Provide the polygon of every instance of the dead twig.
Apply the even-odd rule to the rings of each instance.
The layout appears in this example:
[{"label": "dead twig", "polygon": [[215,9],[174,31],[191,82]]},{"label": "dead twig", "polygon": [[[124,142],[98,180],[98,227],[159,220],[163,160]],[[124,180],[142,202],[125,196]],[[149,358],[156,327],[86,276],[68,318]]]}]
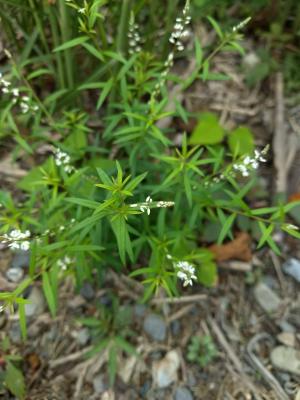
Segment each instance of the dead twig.
[{"label": "dead twig", "polygon": [[74,395],[74,400],[79,400],[82,388],[87,371],[89,366],[95,362],[94,358],[90,358],[92,359],[87,360],[83,365],[80,372],[79,371],[78,377],[76,383]]},{"label": "dead twig", "polygon": [[175,320],[176,320],[183,317],[184,316],[189,313],[194,306],[195,305],[191,304],[183,307],[179,310],[173,314],[168,318],[167,317],[167,322],[168,324]]},{"label": "dead twig", "polygon": [[251,391],[257,400],[263,400],[251,379],[243,370],[243,366],[241,362],[228,342],[220,329],[215,321],[210,317],[207,318],[208,322],[213,332],[217,338],[220,344],[223,348],[236,369],[239,373],[245,384]]},{"label": "dead twig", "polygon": [[261,333],[254,336],[249,342],[247,346],[247,352],[250,358],[253,365],[260,373],[264,379],[269,385],[276,393],[278,400],[289,400],[288,395],[284,391],[279,383],[269,370],[265,368],[265,367],[254,353],[254,349],[258,341],[265,339],[270,339],[270,335],[265,333]]},{"label": "dead twig", "polygon": [[191,302],[195,302],[205,300],[207,299],[207,295],[205,294],[199,294],[197,295],[183,296],[179,298],[175,297],[171,298],[156,298],[152,299],[150,303],[153,304],[165,304],[163,303],[172,304],[177,304]]},{"label": "dead twig", "polygon": [[61,365],[65,364],[69,362],[73,362],[79,359],[85,354],[89,351],[91,350],[92,346],[89,346],[75,353],[64,356],[57,359],[49,362],[49,367],[51,368],[55,368]]}]

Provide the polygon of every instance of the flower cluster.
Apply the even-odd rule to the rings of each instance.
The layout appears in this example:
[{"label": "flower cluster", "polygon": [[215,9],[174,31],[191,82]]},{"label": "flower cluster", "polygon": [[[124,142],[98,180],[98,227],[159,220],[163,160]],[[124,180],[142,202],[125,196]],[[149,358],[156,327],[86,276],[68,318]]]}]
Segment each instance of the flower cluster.
[{"label": "flower cluster", "polygon": [[20,92],[19,88],[13,88],[10,81],[9,81],[4,78],[3,77],[1,73],[0,74],[0,82],[1,90],[3,94],[7,94],[12,96],[12,103],[14,104],[18,103],[21,109],[21,112],[24,114],[28,113],[28,111],[36,111],[38,110],[38,106],[32,103],[31,99],[27,96],[26,95],[24,96],[20,94]]},{"label": "flower cluster", "polygon": [[176,23],[175,21],[174,29],[171,35],[169,40],[170,42],[171,43],[175,45],[177,50],[180,51],[184,50],[184,45],[182,41],[182,39],[189,36],[189,30],[185,27],[190,24],[191,20],[191,18],[189,14],[189,3],[187,2],[183,10],[183,13],[182,17],[180,17],[176,18]]},{"label": "flower cluster", "polygon": [[260,162],[265,162],[267,161],[264,157],[267,152],[268,148],[266,147],[261,151],[255,150],[254,155],[255,156],[249,157],[251,156],[247,156],[243,158],[242,162],[237,163],[233,164],[233,168],[234,170],[239,172],[245,177],[249,176],[249,173],[253,170],[257,169],[259,165]]},{"label": "flower cluster", "polygon": [[[173,44],[178,51],[183,51],[184,47],[182,39],[188,36],[189,32],[185,27],[191,22],[191,17],[188,15],[190,7],[189,6],[189,2],[187,1],[185,6],[183,10],[183,14],[182,17],[177,18],[174,26],[174,30],[171,35],[169,41]],[[174,62],[174,49],[169,53],[164,65],[164,70],[162,71],[158,81],[155,86],[151,96],[150,105],[160,93],[162,88],[166,81],[167,76]]]},{"label": "flower cluster", "polygon": [[59,149],[56,149],[54,154],[55,160],[55,162],[57,166],[63,166],[66,173],[72,173],[74,170],[74,168],[70,163],[71,160],[69,155]]},{"label": "flower cluster", "polygon": [[9,247],[13,250],[19,250],[28,251],[30,247],[30,242],[27,240],[30,236],[31,235],[29,230],[26,230],[24,233],[17,229],[13,229],[9,234],[5,234],[3,235],[4,239],[1,243],[7,243]]},{"label": "flower cluster", "polygon": [[136,24],[134,19],[134,15],[132,14],[130,19],[129,26],[128,39],[129,37],[129,54],[133,54],[138,53],[141,51],[141,45],[140,47],[141,39],[141,38],[138,31],[138,24]]},{"label": "flower cluster", "polygon": [[149,214],[150,216],[150,208],[165,208],[173,206],[176,203],[169,201],[163,201],[153,202],[152,198],[149,196],[148,196],[145,201],[145,202],[133,204],[130,205],[130,207],[135,208],[139,208],[142,213],[146,212],[148,216]]},{"label": "flower cluster", "polygon": [[195,274],[195,268],[193,265],[186,261],[176,261],[178,262],[173,262],[173,266],[177,272],[177,277],[183,281],[183,285],[184,287],[188,285],[193,285],[193,280],[197,280],[197,278]]},{"label": "flower cluster", "polygon": [[63,270],[67,270],[68,266],[70,266],[70,263],[71,265],[73,261],[70,257],[66,256],[62,259],[60,259],[57,261],[57,265]]}]

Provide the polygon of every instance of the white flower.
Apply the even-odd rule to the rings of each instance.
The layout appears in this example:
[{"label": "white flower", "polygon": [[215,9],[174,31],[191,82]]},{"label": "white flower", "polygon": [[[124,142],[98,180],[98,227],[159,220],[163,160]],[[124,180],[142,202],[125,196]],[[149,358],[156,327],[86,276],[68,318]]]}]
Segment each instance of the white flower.
[{"label": "white flower", "polygon": [[59,149],[56,149],[55,152],[55,162],[57,166],[63,166],[66,173],[70,173],[74,171],[76,169],[71,165],[70,164],[71,159],[70,156],[66,153],[64,152]]},{"label": "white flower", "polygon": [[25,251],[29,250],[30,246],[30,242],[26,239],[30,237],[30,234],[31,236],[29,229],[24,232],[19,231],[21,230],[15,229],[8,234],[4,234],[3,237],[4,235],[5,240],[2,241],[2,243],[8,243],[8,247],[12,249],[13,250],[21,250]]},{"label": "white flower", "polygon": [[84,14],[85,14],[85,8],[83,7],[84,8],[79,8],[78,11],[79,13]]},{"label": "white flower", "polygon": [[191,285],[192,286],[193,284],[193,280],[197,280],[197,278],[195,274],[195,267],[191,264],[186,261],[180,261],[173,263],[174,267],[177,271],[177,277],[182,280],[183,280],[183,286]]}]

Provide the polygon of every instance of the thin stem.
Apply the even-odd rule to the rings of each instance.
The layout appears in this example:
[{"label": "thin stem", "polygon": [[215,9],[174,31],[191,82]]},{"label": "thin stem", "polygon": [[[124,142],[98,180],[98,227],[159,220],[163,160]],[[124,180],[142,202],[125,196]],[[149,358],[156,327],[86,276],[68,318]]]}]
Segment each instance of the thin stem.
[{"label": "thin stem", "polygon": [[[59,3],[60,17],[61,15],[60,26],[61,30],[62,40],[63,43],[67,42],[71,38],[69,26],[69,22],[70,18],[68,18],[67,11],[67,7],[64,0],[60,0]],[[69,88],[73,88],[74,84],[73,58],[71,50],[70,51],[69,49],[64,51],[65,64],[66,68],[66,75]]]}]

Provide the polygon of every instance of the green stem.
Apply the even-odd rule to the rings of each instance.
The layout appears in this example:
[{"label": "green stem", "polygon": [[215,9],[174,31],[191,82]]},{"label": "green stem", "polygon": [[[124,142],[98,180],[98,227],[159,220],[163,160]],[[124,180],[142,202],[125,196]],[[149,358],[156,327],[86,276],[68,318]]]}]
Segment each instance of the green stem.
[{"label": "green stem", "polygon": [[[62,42],[64,43],[68,41],[71,37],[69,25],[69,19],[67,13],[67,7],[64,0],[60,0],[59,2],[60,20],[60,25],[62,38]],[[66,70],[66,74],[68,86],[69,88],[73,88],[74,84],[73,58],[71,50],[66,50],[64,51],[64,55]]]},{"label": "green stem", "polygon": [[[58,30],[57,22],[55,18],[54,12],[50,4],[49,7],[49,18],[51,29],[54,47],[58,47],[60,44]],[[64,74],[64,68],[63,63],[62,56],[61,52],[56,52],[55,55],[58,72],[58,77],[61,90],[62,89],[66,87],[65,79]]]},{"label": "green stem", "polygon": [[37,12],[38,7],[34,4],[33,0],[29,0],[29,4],[36,24],[41,38],[41,40],[45,49],[48,54],[50,53],[50,50],[47,41],[42,24],[39,16]]}]

